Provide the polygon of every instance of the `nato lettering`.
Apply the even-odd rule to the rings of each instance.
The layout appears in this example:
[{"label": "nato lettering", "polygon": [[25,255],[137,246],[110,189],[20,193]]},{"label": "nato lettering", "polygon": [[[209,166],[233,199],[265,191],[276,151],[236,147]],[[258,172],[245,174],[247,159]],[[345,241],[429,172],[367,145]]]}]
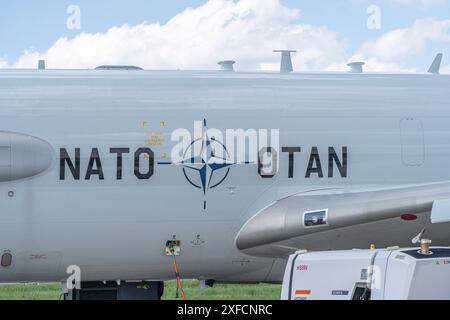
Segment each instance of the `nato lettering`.
[{"label": "nato lettering", "polygon": [[[153,151],[149,148],[139,148],[135,153],[135,162],[134,169],[135,175],[138,179],[143,180],[149,179],[153,174],[154,172],[154,155]],[[140,163],[141,155],[142,155],[146,156],[148,163],[148,168],[147,172],[144,173],[140,172]]]},{"label": "nato lettering", "polygon": [[[134,153],[128,147],[113,147],[103,152],[97,148],[90,149],[90,153],[80,148],[69,150],[65,148],[60,148],[60,180],[72,179],[78,181],[83,178],[87,181],[114,179],[120,181],[127,175],[139,180],[149,180],[154,174],[156,165],[154,152],[148,147],[138,148]],[[297,178],[314,179],[333,178],[337,177],[348,178],[348,162],[349,154],[347,146],[322,148],[313,145],[309,152],[305,152],[303,147],[281,147],[282,155],[279,155],[274,147],[266,147],[259,150],[257,168],[259,176],[264,179],[271,179],[279,175],[279,161],[284,161],[283,158],[287,158],[287,178],[292,179]],[[167,163],[157,163],[161,165]],[[306,170],[301,172],[298,170]]]},{"label": "nato lettering", "polygon": [[[347,178],[348,174],[348,147],[342,147],[342,155],[340,156],[334,147],[328,147],[328,178],[335,178],[336,167],[341,178]],[[305,179],[314,178],[324,178],[324,171],[323,160],[319,148],[315,146],[312,147],[310,152],[307,156],[307,167],[305,175]],[[283,147],[282,152],[288,154],[288,178],[294,178],[295,161],[300,157],[295,157],[295,153],[300,153],[302,149],[299,147]],[[327,167],[325,163],[325,171]]]},{"label": "nato lettering", "polygon": [[335,163],[340,173],[341,177],[346,178],[347,176],[347,147],[343,147],[342,150],[342,163],[340,160],[334,148],[333,147],[329,147],[329,165],[328,176],[329,178],[333,178],[334,174],[334,163]]},{"label": "nato lettering", "polygon": [[117,166],[116,179],[118,180],[122,180],[123,170],[123,156],[124,154],[128,154],[130,153],[130,149],[128,148],[111,148],[110,151],[111,154],[116,154],[117,156]]},{"label": "nato lettering", "polygon": [[60,180],[65,180],[66,176],[66,164],[68,165],[69,169],[71,172],[74,179],[75,180],[80,180],[80,148],[76,148],[75,151],[75,159],[73,163],[72,160],[69,155],[66,149],[60,149]]},{"label": "nato lettering", "polygon": [[85,180],[90,180],[93,175],[97,175],[100,180],[104,180],[104,175],[102,167],[101,158],[100,160],[99,152],[97,148],[93,148],[92,151],[87,170]]},{"label": "nato lettering", "polygon": [[323,174],[321,162],[319,152],[317,147],[313,147],[310,156],[307,171],[305,176],[306,178],[310,178],[313,173],[317,174],[319,178],[323,178]]},{"label": "nato lettering", "polygon": [[[86,158],[81,158],[81,149],[76,147],[73,151],[69,151],[65,148],[60,148],[60,180],[66,180],[71,178],[76,181],[81,180],[81,176],[82,168],[85,168],[84,175],[86,181],[97,179],[101,181],[107,179],[107,171],[104,166],[104,161],[107,156],[110,158],[115,155],[116,159],[114,171],[109,173],[117,180],[123,179],[125,169],[124,165],[125,155],[130,154],[130,148],[111,148],[108,155],[102,155],[98,148],[92,148],[87,160],[81,160]],[[134,158],[130,161],[130,165],[134,162],[134,171],[129,172],[140,180],[146,180],[151,178],[154,173],[154,152],[149,148],[138,148],[134,154]],[[84,161],[85,166],[82,165]]]},{"label": "nato lettering", "polygon": [[[258,160],[258,173],[261,177],[266,179],[269,178],[273,178],[276,174],[278,170],[278,155],[276,150],[272,147],[265,147],[267,148],[262,148],[259,153]],[[269,172],[266,167],[265,169],[265,165],[263,162],[263,157],[266,155],[270,155],[271,159],[271,169]]]},{"label": "nato lettering", "polygon": [[283,147],[282,150],[283,153],[288,153],[289,155],[289,172],[288,176],[289,178],[293,178],[294,176],[294,167],[295,159],[294,155],[295,153],[299,153],[301,152],[301,148],[299,147]]}]

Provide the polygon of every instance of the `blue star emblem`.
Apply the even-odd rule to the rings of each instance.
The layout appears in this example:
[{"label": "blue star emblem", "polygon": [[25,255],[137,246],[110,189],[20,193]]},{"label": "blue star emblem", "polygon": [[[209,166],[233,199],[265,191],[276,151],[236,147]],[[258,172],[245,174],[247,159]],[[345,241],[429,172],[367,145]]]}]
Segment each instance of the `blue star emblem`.
[{"label": "blue star emblem", "polygon": [[[230,156],[228,151],[224,144],[213,137],[209,137],[207,133],[201,139],[194,140],[184,152],[183,159],[185,159],[178,163],[166,162],[158,162],[162,165],[174,165],[182,167],[184,175],[190,184],[195,187],[202,190],[205,197],[209,189],[212,189],[220,185],[225,181],[229,174],[231,166],[237,164],[229,161]],[[204,201],[204,208],[206,211],[206,197]],[[206,120],[205,118],[203,125],[206,129]],[[220,153],[215,151],[221,151]]]},{"label": "blue star emblem", "polygon": [[[199,155],[186,159],[179,164],[184,168],[183,170],[188,181],[195,186],[202,189],[204,194],[206,195],[208,189],[214,188],[221,184],[226,178],[229,172],[229,168],[235,163],[227,163],[226,157],[220,157],[216,155],[213,144],[215,142],[224,148],[225,153],[228,153],[224,145],[213,138],[209,138],[206,133],[205,136],[201,141],[202,145]],[[189,178],[185,170],[193,170],[198,172],[201,182],[201,186],[194,183]],[[212,184],[213,178],[215,173],[224,169],[228,169],[223,178],[217,183]],[[191,148],[196,142],[200,140],[196,140],[191,144]],[[186,153],[191,150],[189,148]]]}]

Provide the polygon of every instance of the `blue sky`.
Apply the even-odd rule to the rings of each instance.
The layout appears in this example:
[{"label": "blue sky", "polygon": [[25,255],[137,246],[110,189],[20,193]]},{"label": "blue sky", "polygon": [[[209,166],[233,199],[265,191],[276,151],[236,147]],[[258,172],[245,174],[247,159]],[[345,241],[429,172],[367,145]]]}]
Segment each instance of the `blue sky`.
[{"label": "blue sky", "polygon": [[[179,12],[188,7],[200,5],[206,1],[194,1],[190,0],[176,1],[141,0],[74,0],[41,0],[37,1],[21,0],[3,2],[0,12],[0,39],[3,44],[0,54],[14,59],[19,57],[23,50],[30,48],[42,51],[48,48],[60,37],[72,37],[81,32],[103,32],[111,27],[126,24],[135,25],[145,21],[154,22],[158,21],[165,22]],[[73,31],[66,28],[66,22],[68,15],[66,11],[69,5],[79,5],[82,11],[82,29]]]},{"label": "blue sky", "polygon": [[[3,2],[0,14],[0,57],[12,64],[22,56],[25,50],[44,54],[60,37],[75,38],[81,33],[105,33],[109,28],[126,24],[133,26],[146,22],[151,23],[159,22],[163,25],[173,17],[189,7],[195,8],[205,4],[205,0],[162,1],[156,0],[90,0],[42,0],[38,1],[16,0]],[[328,30],[337,33],[337,40],[345,43],[349,57],[365,43],[369,41],[375,41],[387,33],[397,29],[410,27],[416,20],[433,17],[436,21],[445,21],[450,19],[450,1],[442,0],[327,0],[316,1],[280,0],[283,7],[300,10],[300,17],[287,22],[291,25],[300,24],[312,25],[318,28],[325,26]],[[423,71],[437,52],[445,52],[450,66],[450,42],[432,40],[427,40],[425,48],[413,54],[404,56],[405,68],[412,68]],[[68,16],[66,12],[68,5],[78,5],[81,10],[81,30],[70,30],[65,26]],[[381,8],[381,30],[369,30],[365,24],[368,18],[367,7],[373,3]],[[273,63],[266,59],[266,64]],[[396,64],[403,63],[397,59]]]}]

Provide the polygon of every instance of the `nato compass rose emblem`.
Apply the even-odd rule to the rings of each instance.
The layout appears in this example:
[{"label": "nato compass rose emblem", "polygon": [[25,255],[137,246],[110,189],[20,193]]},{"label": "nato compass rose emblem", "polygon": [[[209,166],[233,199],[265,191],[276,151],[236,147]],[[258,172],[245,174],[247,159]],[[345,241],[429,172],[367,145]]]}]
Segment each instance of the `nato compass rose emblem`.
[{"label": "nato compass rose emblem", "polygon": [[[216,188],[224,182],[229,175],[231,167],[237,163],[229,161],[230,155],[225,145],[213,137],[209,137],[207,133],[205,133],[202,138],[192,141],[190,145],[184,150],[183,159],[180,163],[160,163],[163,164],[172,164],[181,167],[185,177],[190,184],[196,188],[201,190],[206,198],[208,190]],[[204,209],[206,210],[207,204],[206,199],[204,202]],[[206,119],[202,122],[205,129],[206,127]]]}]

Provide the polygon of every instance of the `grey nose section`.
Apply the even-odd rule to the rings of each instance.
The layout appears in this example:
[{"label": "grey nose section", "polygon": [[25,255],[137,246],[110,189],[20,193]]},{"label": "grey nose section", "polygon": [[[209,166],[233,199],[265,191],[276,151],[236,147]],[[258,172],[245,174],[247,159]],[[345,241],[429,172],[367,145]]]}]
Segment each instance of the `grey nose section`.
[{"label": "grey nose section", "polygon": [[53,162],[55,155],[53,148],[48,143],[41,139],[24,134],[9,132],[0,132],[0,182],[8,182],[33,177],[45,171],[50,168]]}]

